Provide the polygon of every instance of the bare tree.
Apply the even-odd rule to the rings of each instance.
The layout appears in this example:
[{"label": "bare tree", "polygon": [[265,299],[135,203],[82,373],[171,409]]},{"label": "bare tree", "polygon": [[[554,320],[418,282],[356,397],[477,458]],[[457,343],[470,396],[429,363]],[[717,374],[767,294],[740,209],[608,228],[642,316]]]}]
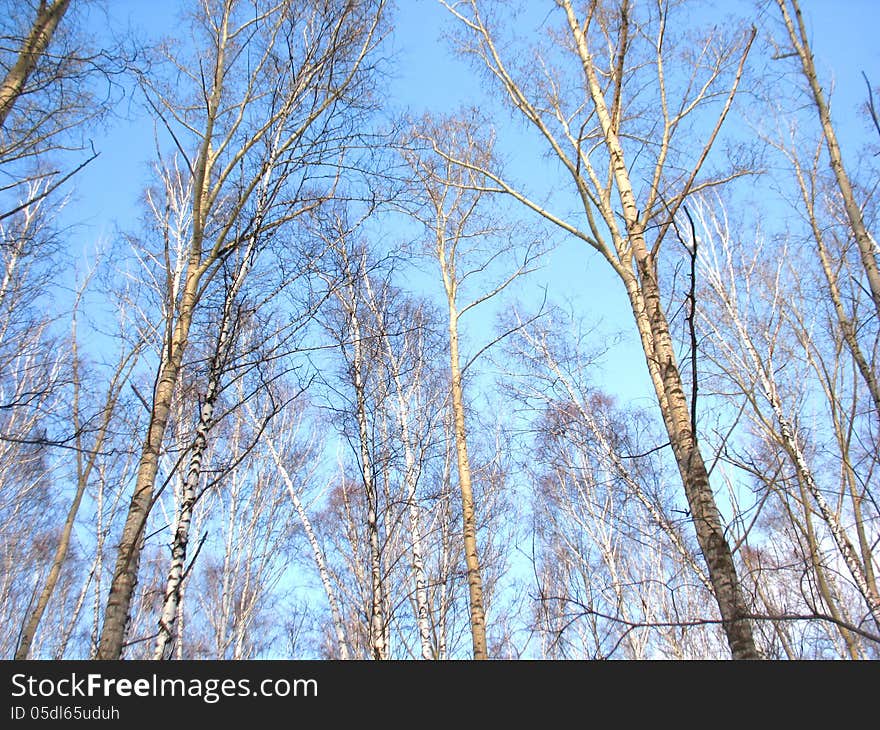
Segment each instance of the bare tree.
[{"label": "bare tree", "polygon": [[[476,529],[477,519],[472,480],[473,472],[469,452],[467,419],[463,381],[464,372],[474,359],[463,364],[460,348],[460,319],[469,311],[495,297],[529,269],[537,255],[526,244],[522,262],[496,286],[472,295],[474,299],[461,301],[468,280],[487,270],[503,254],[524,246],[514,238],[518,234],[511,225],[505,232],[483,212],[489,198],[483,194],[484,176],[476,171],[491,164],[492,146],[490,141],[480,138],[469,121],[452,119],[436,122],[426,119],[414,129],[412,144],[402,152],[413,174],[413,196],[420,206],[410,212],[424,227],[428,241],[426,247],[438,265],[447,305],[450,382],[449,387],[457,465],[462,504],[463,541],[469,588],[474,659],[487,659],[485,604]],[[496,252],[486,252],[493,242],[498,246]],[[437,148],[445,150],[442,156],[434,152]]]},{"label": "bare tree", "polygon": [[[491,3],[472,0],[456,3],[442,2],[458,23],[458,49],[481,65],[508,105],[523,117],[573,184],[572,192],[580,202],[579,216],[563,217],[503,176],[499,169],[488,169],[446,152],[449,161],[483,175],[493,186],[596,250],[620,279],[628,297],[670,443],[679,470],[703,557],[706,562],[733,657],[758,658],[744,596],[692,418],[693,393],[689,403],[675,351],[658,276],[658,255],[676,213],[692,193],[742,174],[741,168],[712,177],[703,170],[736,95],[755,30],[738,31],[729,39],[715,34],[699,45],[676,43],[673,6],[664,1],[651,8],[633,6],[629,1],[576,3],[571,0],[556,1],[562,22],[547,35],[551,45],[517,56],[510,53],[499,18],[491,13]],[[669,62],[683,63],[688,70],[681,80],[667,72]],[[698,114],[711,105],[717,106],[713,118]],[[676,140],[701,130],[684,145]],[[649,181],[640,191],[636,183],[641,177]]]},{"label": "bare tree", "polygon": [[880,318],[880,271],[878,271],[876,246],[866,226],[861,208],[849,175],[843,162],[843,157],[831,116],[829,101],[823,91],[798,0],[776,0],[793,52],[800,62],[803,75],[809,86],[812,102],[819,119],[828,157],[852,234],[855,239],[877,317]]},{"label": "bare tree", "polygon": [[[782,153],[790,165],[796,182],[801,204],[799,209],[807,224],[818,255],[825,284],[843,340],[869,392],[877,418],[880,419],[880,386],[871,354],[873,347],[859,314],[860,287],[854,293],[848,292],[846,272],[852,275],[852,268],[846,265],[848,258],[845,244],[841,245],[841,236],[845,241],[848,236],[838,234],[842,226],[837,225],[838,213],[846,211],[835,210],[838,197],[830,193],[820,174],[821,144],[817,145],[808,163],[801,159],[803,140],[797,140],[793,129],[791,141],[786,144],[776,142],[771,144]],[[848,217],[841,230],[846,231],[850,224]]]},{"label": "bare tree", "polygon": [[[291,417],[291,409],[287,409],[282,417],[275,423],[275,427],[264,441],[279,475],[283,481],[306,535],[320,579],[321,584],[328,601],[338,657],[344,661],[350,658],[347,634],[335,588],[331,579],[323,549],[301,497],[302,485],[315,470],[304,468],[305,456],[314,456],[316,449],[312,446],[301,452],[291,448],[300,429],[301,421]],[[253,409],[246,404],[249,417],[256,423],[257,419]]]},{"label": "bare tree", "polygon": [[610,657],[621,651],[627,658],[712,656],[723,652],[723,638],[705,613],[705,603],[713,601],[712,584],[676,514],[683,513],[663,487],[667,479],[659,452],[644,445],[657,437],[648,418],[616,403],[601,391],[598,365],[589,344],[595,333],[577,330],[559,309],[550,309],[541,319],[520,328],[509,349],[512,356],[506,380],[512,397],[534,415],[529,427],[535,436],[527,468],[537,486],[533,498],[537,596],[533,610],[547,657]]},{"label": "bare tree", "polygon": [[371,423],[371,415],[378,412],[372,402],[376,377],[371,371],[376,358],[371,356],[376,344],[367,323],[369,311],[365,305],[361,293],[364,279],[370,274],[366,248],[355,245],[349,238],[351,230],[338,215],[333,221],[329,240],[333,241],[334,274],[328,282],[337,306],[339,324],[333,328],[335,340],[346,363],[346,375],[353,392],[352,412],[357,434],[353,441],[362,482],[368,540],[369,570],[369,642],[371,658],[379,660],[388,658],[388,628],[386,574],[383,557],[383,528],[380,506],[380,487],[381,469],[373,446],[375,429]]},{"label": "bare tree", "polygon": [[[73,315],[71,339],[72,383],[72,409],[73,445],[76,459],[76,488],[62,528],[51,566],[37,600],[22,631],[15,657],[20,660],[27,659],[41,620],[56,588],[68,555],[71,539],[82,501],[93,474],[105,449],[120,401],[121,393],[138,358],[141,343],[136,343],[133,348],[123,347],[116,365],[109,379],[104,399],[95,417],[90,418],[86,415],[82,392],[83,388],[82,366],[77,333],[77,315],[85,289],[91,277],[87,276],[78,292]],[[76,624],[75,614],[70,620],[70,628]],[[95,426],[88,425],[90,420],[98,421]],[[84,601],[86,584],[81,595]]]}]

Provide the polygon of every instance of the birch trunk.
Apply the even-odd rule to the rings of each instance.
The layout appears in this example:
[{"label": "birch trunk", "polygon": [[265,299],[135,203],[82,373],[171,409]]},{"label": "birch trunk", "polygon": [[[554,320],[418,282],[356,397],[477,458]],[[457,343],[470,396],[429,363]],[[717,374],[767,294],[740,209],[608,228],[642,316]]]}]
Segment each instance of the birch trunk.
[{"label": "birch trunk", "polygon": [[181,598],[181,592],[185,571],[190,529],[197,490],[202,470],[202,464],[208,444],[208,435],[214,423],[214,408],[220,392],[220,381],[222,373],[222,363],[226,358],[230,334],[230,308],[228,299],[224,311],[221,329],[212,359],[205,398],[201,406],[200,415],[183,486],[181,502],[178,509],[171,551],[171,562],[165,588],[163,602],[158,626],[159,630],[153,656],[154,660],[171,659],[174,651],[176,625]]},{"label": "birch trunk", "polygon": [[868,283],[876,314],[880,319],[880,280],[874,244],[868,232],[848,174],[842,160],[842,155],[830,114],[830,108],[820,85],[813,56],[798,0],[790,0],[791,12],[785,0],[777,1],[789,38],[800,61],[803,73],[809,85],[813,100],[820,122],[829,157],[829,162],[839,189],[849,224],[855,239]]},{"label": "birch trunk", "polygon": [[457,325],[458,314],[454,299],[451,295],[448,300],[449,312],[449,329],[451,389],[454,434],[462,509],[463,539],[468,584],[473,654],[475,660],[488,660],[482,578],[477,543],[476,518],[467,441]]},{"label": "birch trunk", "polygon": [[662,310],[660,295],[653,264],[641,238],[632,243],[641,275],[640,280],[632,277],[625,281],[663,419],[683,485],[698,543],[705,560],[732,656],[738,659],[760,659],[755,645],[750,621],[744,617],[750,613],[742,591],[732,553],[725,536],[724,525],[717,507],[703,456],[698,446],[665,315]]},{"label": "birch trunk", "polygon": [[32,25],[28,36],[23,42],[19,50],[16,62],[0,84],[0,127],[5,126],[6,120],[16,101],[20,97],[29,78],[40,58],[46,50],[57,28],[70,4],[70,0],[52,0],[47,4],[46,0],[41,0],[37,12],[37,16]]},{"label": "birch trunk", "polygon": [[416,465],[409,430],[408,408],[404,401],[398,370],[394,369],[394,376],[398,397],[399,416],[404,450],[406,495],[412,545],[411,550],[413,574],[415,583],[415,591],[417,622],[420,639],[422,658],[428,661],[435,658],[431,639],[430,620],[430,613],[427,590],[427,579],[424,565],[420,508],[416,496],[417,478]]},{"label": "birch trunk", "polygon": [[[411,563],[415,585],[415,595],[416,617],[422,658],[428,661],[435,658],[431,637],[430,614],[421,525],[421,511],[417,498],[417,488],[419,476],[410,426],[410,406],[407,400],[407,393],[401,378],[402,358],[394,349],[388,333],[385,313],[376,297],[369,276],[365,275],[364,282],[368,295],[368,303],[379,325],[387,359],[387,365],[394,382],[401,442],[404,450],[404,482],[406,489],[406,500],[410,526],[411,550]],[[418,344],[412,346],[414,358],[419,361],[412,376],[414,380],[413,389],[418,387],[417,381],[420,375],[422,354]]]},{"label": "birch trunk", "polygon": [[340,659],[347,661],[350,657],[342,616],[326,563],[323,551],[317,539],[311,522],[300,499],[290,474],[272,440],[268,438],[266,442],[271,454],[274,463],[285,484],[287,490],[302,525],[312,551],[314,561],[318,570],[320,579],[330,606],[332,621]]},{"label": "birch trunk", "polygon": [[365,381],[363,377],[362,332],[355,301],[349,311],[353,353],[351,368],[356,398],[355,413],[358,429],[362,476],[367,504],[367,526],[370,557],[371,599],[370,608],[370,648],[373,659],[380,660],[387,659],[387,645],[384,607],[385,603],[384,586],[382,574],[382,560],[378,520],[378,494],[374,469],[369,447],[369,432],[366,409]]},{"label": "birch trunk", "polygon": [[256,240],[252,237],[241,254],[241,261],[234,279],[225,296],[218,335],[210,363],[207,386],[183,487],[181,503],[178,510],[171,552],[171,563],[165,589],[162,609],[159,621],[159,631],[153,656],[154,660],[171,659],[174,648],[176,621],[181,609],[181,597],[192,516],[205,453],[207,449],[209,432],[214,424],[214,409],[221,390],[221,380],[226,368],[232,344],[233,312],[236,300],[253,262]]},{"label": "birch trunk", "polygon": [[732,656],[738,659],[760,659],[747,616],[749,612],[711,486],[705,462],[699,447],[674,348],[662,302],[655,264],[644,238],[644,225],[640,220],[622,146],[588,47],[586,38],[575,16],[569,0],[562,0],[572,34],[578,49],[588,86],[610,159],[610,172],[616,186],[626,231],[626,241],[618,243],[618,252],[628,249],[636,270],[619,266],[618,271],[624,282],[663,419],[683,485],[698,542],[706,562]]}]

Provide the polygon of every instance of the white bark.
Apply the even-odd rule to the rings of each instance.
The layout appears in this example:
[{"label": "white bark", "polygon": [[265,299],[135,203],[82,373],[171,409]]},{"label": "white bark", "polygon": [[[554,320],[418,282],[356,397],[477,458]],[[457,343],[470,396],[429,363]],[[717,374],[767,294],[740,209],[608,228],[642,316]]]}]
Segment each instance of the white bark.
[{"label": "white bark", "polygon": [[347,661],[350,657],[342,616],[324,556],[324,552],[319,543],[310,520],[300,498],[292,478],[271,438],[265,442],[271,454],[274,463],[284,483],[307,537],[323,588],[330,607],[333,627],[340,659]]}]

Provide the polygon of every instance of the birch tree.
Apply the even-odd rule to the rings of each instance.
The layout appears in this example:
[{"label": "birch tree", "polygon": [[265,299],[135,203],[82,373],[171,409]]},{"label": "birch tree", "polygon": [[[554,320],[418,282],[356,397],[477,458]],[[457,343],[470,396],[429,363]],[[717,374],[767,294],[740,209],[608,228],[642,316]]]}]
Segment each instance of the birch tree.
[{"label": "birch tree", "polygon": [[[312,444],[302,451],[294,448],[303,421],[292,415],[292,409],[286,409],[281,419],[276,422],[275,427],[265,441],[266,447],[291,500],[309,544],[316,569],[330,609],[333,634],[336,641],[336,651],[339,659],[346,660],[350,659],[349,642],[336,589],[332,580],[323,548],[303,500],[303,488],[315,470],[306,468],[304,463],[309,456],[314,457],[317,450]],[[256,421],[256,414],[246,405],[249,417]]]},{"label": "birch tree", "polygon": [[[111,438],[110,432],[115,423],[122,392],[138,359],[140,343],[131,348],[122,346],[118,360],[109,377],[104,397],[95,416],[90,416],[87,411],[84,377],[77,331],[77,315],[89,276],[79,289],[71,327],[71,378],[72,382],[71,421],[75,459],[75,489],[44,584],[22,630],[15,658],[21,660],[28,658],[42,618],[52,598],[68,556],[74,529],[86,490]],[[77,621],[75,615],[69,619],[69,627],[75,626]],[[95,421],[95,426],[89,426],[89,421]],[[86,584],[81,595],[84,600]]]},{"label": "birch tree", "polygon": [[[289,606],[285,582],[290,580],[292,546],[297,519],[285,486],[269,453],[253,447],[265,423],[265,415],[255,425],[244,408],[237,408],[222,426],[222,439],[215,443],[215,449],[239,463],[237,469],[224,469],[222,486],[208,490],[203,497],[201,527],[203,534],[209,532],[205,545],[206,552],[195,568],[187,599],[189,624],[185,637],[189,647],[184,656],[217,659],[250,659],[265,656],[281,639],[286,626],[283,618]],[[245,400],[246,392],[238,380],[232,390],[237,398]],[[300,455],[303,460],[309,458],[306,451]]]},{"label": "birch tree", "polygon": [[[481,138],[468,120],[449,119],[438,122],[425,118],[414,130],[412,142],[402,153],[412,173],[413,198],[422,206],[409,212],[424,228],[428,240],[426,247],[437,263],[445,297],[448,317],[449,387],[457,468],[462,505],[463,542],[469,589],[474,659],[487,659],[485,604],[477,536],[477,506],[475,502],[463,379],[465,370],[474,361],[464,362],[460,346],[460,320],[467,312],[495,297],[529,269],[537,255],[528,245],[516,241],[514,228],[504,231],[483,212],[489,197],[483,195],[484,177],[477,171],[491,163],[491,141]],[[523,247],[522,260],[511,274],[501,277],[500,283],[469,294],[467,287],[474,278],[488,269],[508,250],[516,256]],[[436,155],[429,145],[446,150],[446,155]],[[494,242],[498,247],[496,251],[488,250]]]},{"label": "birch tree", "polygon": [[[457,24],[457,50],[477,63],[507,105],[527,123],[570,185],[570,195],[579,203],[577,215],[565,215],[496,168],[486,168],[445,151],[448,161],[485,176],[491,187],[506,194],[596,251],[621,282],[630,304],[652,382],[733,657],[748,659],[758,658],[745,597],[691,414],[693,393],[689,401],[675,351],[658,276],[661,249],[676,213],[693,193],[742,174],[742,167],[710,175],[707,164],[738,90],[755,29],[715,34],[695,45],[676,36],[676,8],[664,1],[653,7],[635,6],[627,0],[616,2],[557,0],[553,16],[559,20],[532,51],[511,44],[492,2],[442,2]],[[687,72],[672,72],[676,64]]]},{"label": "birch tree", "polygon": [[[428,411],[431,398],[426,359],[429,331],[425,310],[416,303],[404,302],[403,306],[397,307],[391,302],[396,295],[386,281],[378,288],[368,275],[364,279],[367,304],[372,313],[392,384],[392,399],[396,406],[396,423],[404,458],[403,479],[409,522],[409,536],[414,587],[414,601],[421,654],[422,659],[437,658],[432,641],[431,607],[428,598],[428,582],[425,564],[425,545],[423,537],[423,516],[418,494],[418,489],[433,429]],[[406,322],[407,326],[401,336],[394,337],[395,322]]]},{"label": "birch tree", "polygon": [[359,291],[370,267],[366,250],[353,244],[349,239],[351,232],[343,220],[336,216],[332,228],[334,275],[327,283],[335,299],[336,324],[331,325],[334,338],[346,365],[346,379],[353,396],[349,416],[353,417],[355,433],[350,436],[362,482],[366,525],[369,580],[369,642],[371,659],[388,659],[388,602],[384,551],[387,535],[380,503],[382,466],[375,450],[375,422],[382,418],[382,408],[375,405],[377,374],[374,370],[376,344],[368,325],[368,310]]},{"label": "birch tree", "polygon": [[597,346],[590,343],[596,332],[580,330],[562,311],[552,307],[541,318],[521,327],[508,347],[510,355],[506,381],[512,397],[530,417],[528,427],[534,438],[528,470],[537,488],[533,496],[537,602],[533,609],[548,657],[608,657],[620,652],[628,658],[713,656],[723,654],[724,643],[703,607],[712,602],[712,583],[676,513],[684,513],[663,487],[669,478],[658,453],[648,445],[656,432],[646,415],[620,405],[601,391]]},{"label": "birch tree", "polygon": [[246,278],[255,246],[252,239],[241,254],[241,261],[234,271],[231,281],[227,285],[221,312],[216,342],[211,355],[204,397],[199,408],[199,419],[184,478],[181,503],[178,509],[171,551],[171,563],[166,584],[161,614],[159,621],[159,633],[154,652],[154,659],[169,659],[173,648],[174,628],[178,613],[189,539],[189,530],[210,431],[216,419],[215,410],[222,386],[221,380],[227,368],[232,349],[234,322],[239,316],[237,309],[237,296]]},{"label": "birch tree", "polygon": [[809,96],[818,118],[830,165],[851,233],[855,240],[865,277],[877,317],[880,318],[880,271],[877,264],[877,245],[867,228],[860,202],[857,198],[854,186],[843,160],[843,156],[835,127],[831,119],[830,101],[822,86],[816,67],[814,55],[798,0],[776,0],[792,52],[799,62],[803,77],[809,88]]},{"label": "birch tree", "polygon": [[[55,210],[43,197],[29,203],[26,192],[23,207],[14,215],[0,222],[0,373],[0,531],[4,542],[1,584],[6,625],[22,627],[39,596],[51,566],[51,546],[55,544],[54,523],[49,519],[58,504],[52,487],[58,473],[52,448],[70,445],[69,429],[57,416],[69,402],[71,347],[55,326],[59,314],[51,305],[51,279],[57,272],[58,239],[54,221]],[[4,647],[6,656],[12,656],[23,636],[10,631],[9,646]],[[31,181],[30,190],[42,189],[40,182]]]}]

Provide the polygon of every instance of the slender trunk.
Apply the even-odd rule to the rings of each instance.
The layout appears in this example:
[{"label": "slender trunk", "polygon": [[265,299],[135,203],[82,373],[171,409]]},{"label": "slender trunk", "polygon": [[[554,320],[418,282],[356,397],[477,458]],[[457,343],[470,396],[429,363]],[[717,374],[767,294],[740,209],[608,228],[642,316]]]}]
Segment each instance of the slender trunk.
[{"label": "slender trunk", "polygon": [[[359,538],[360,525],[354,514],[354,509],[348,491],[348,484],[346,480],[344,470],[340,464],[340,491],[345,518],[346,537],[351,551],[349,558],[349,564],[353,573],[356,586],[366,586],[368,581],[364,571],[364,566],[368,561],[363,556],[360,548],[361,542]],[[356,627],[348,632],[355,634],[355,649],[358,655],[357,659],[362,658],[363,628],[361,624],[357,623]],[[367,652],[369,653],[369,624],[366,633]],[[357,619],[353,618],[349,626],[353,626]],[[370,608],[365,606],[365,613],[369,614]],[[360,610],[355,606],[354,610],[357,614]]]},{"label": "slender trunk", "polygon": [[818,253],[824,277],[829,288],[829,293],[844,341],[870,394],[877,419],[880,420],[880,385],[874,372],[863,352],[857,338],[857,330],[854,320],[847,315],[838,283],[832,264],[832,259],[825,244],[824,235],[817,219],[811,193],[800,167],[795,158],[792,157],[796,176],[804,203],[808,212],[811,229]]},{"label": "slender trunk", "polygon": [[172,542],[170,570],[167,577],[157,639],[153,656],[154,660],[171,659],[174,650],[176,625],[184,576],[193,510],[202,469],[202,462],[207,449],[209,432],[214,423],[214,407],[220,391],[220,372],[216,365],[216,357],[221,347],[225,347],[230,325],[225,321],[222,328],[204,402],[202,406],[183,487],[181,500],[178,510],[174,537]]},{"label": "slender trunk", "polygon": [[215,658],[219,660],[227,659],[226,653],[231,643],[229,636],[230,624],[233,614],[234,592],[232,586],[232,566],[234,547],[234,535],[239,506],[238,495],[239,497],[238,477],[237,473],[233,472],[232,479],[232,487],[229,492],[230,503],[227,509],[227,517],[224,538],[224,550],[222,576],[219,605],[219,613],[215,629]]},{"label": "slender trunk", "polygon": [[[441,551],[438,559],[439,585],[437,632],[437,658],[441,660],[448,659],[447,627],[451,604],[455,597],[450,595],[450,580],[454,575],[458,560],[455,554],[460,541],[452,542],[452,537],[455,533],[452,523],[453,518],[450,488],[451,480],[451,456],[448,444],[445,449],[441,479],[442,495],[439,530],[441,542]],[[451,429],[449,423],[445,424],[447,434]],[[446,414],[448,420],[450,414]]]},{"label": "slender trunk", "polygon": [[877,594],[878,590],[873,563],[873,548],[865,529],[866,522],[863,516],[862,506],[863,496],[857,493],[855,479],[849,471],[851,467],[847,466],[848,472],[846,478],[850,490],[855,526],[863,565],[865,566],[865,576],[868,584],[873,593]]},{"label": "slender trunk", "polygon": [[858,650],[855,639],[851,633],[843,627],[838,606],[839,601],[832,590],[826,575],[826,570],[819,556],[819,548],[812,519],[812,509],[809,502],[809,498],[805,491],[804,484],[799,479],[800,500],[803,506],[805,535],[807,539],[810,561],[816,576],[819,593],[832,618],[838,621],[837,628],[846,646],[851,658],[855,660],[859,659]]},{"label": "slender trunk", "polygon": [[874,585],[870,582],[864,565],[860,562],[859,553],[851,541],[839,519],[817,484],[813,473],[802,450],[791,422],[785,413],[772,374],[757,352],[745,327],[738,315],[735,302],[731,300],[717,280],[713,286],[722,298],[725,307],[737,331],[741,343],[755,372],[762,391],[770,406],[778,425],[777,438],[794,465],[799,482],[815,502],[823,519],[827,525],[837,548],[868,608],[876,625],[880,628],[880,598]]},{"label": "slender trunk", "polygon": [[482,577],[476,537],[476,518],[472,486],[470,463],[468,452],[458,338],[458,329],[457,324],[458,314],[454,299],[449,297],[449,320],[451,387],[453,423],[462,506],[463,538],[469,595],[471,627],[473,647],[473,659],[478,660],[488,659]]},{"label": "slender trunk", "polygon": [[99,470],[99,482],[96,503],[96,523],[95,534],[96,542],[95,546],[96,560],[92,614],[93,614],[89,653],[91,658],[95,658],[98,645],[100,625],[100,616],[102,592],[102,576],[104,564],[104,487],[105,482],[103,470]]},{"label": "slender trunk", "polygon": [[321,547],[318,541],[309,518],[295,488],[293,481],[278,452],[271,440],[267,440],[267,444],[277,469],[284,482],[295,509],[302,525],[311,548],[320,579],[330,606],[332,621],[340,659],[348,660],[350,656],[346,639],[342,616]]},{"label": "slender trunk", "polygon": [[858,248],[877,316],[880,318],[880,276],[872,240],[868,232],[849,177],[844,166],[841,152],[831,118],[830,109],[820,84],[798,0],[790,0],[794,16],[790,13],[785,0],[777,0],[789,37],[801,63],[802,69],[809,85],[820,121],[829,156],[829,161],[842,197],[845,211]]},{"label": "slender trunk", "polygon": [[370,621],[370,645],[372,657],[377,660],[387,659],[387,650],[384,608],[385,602],[381,560],[381,550],[378,523],[378,495],[374,470],[369,449],[369,431],[367,423],[365,385],[363,378],[363,363],[361,347],[361,328],[357,314],[353,309],[350,313],[351,321],[351,331],[354,351],[352,364],[353,382],[356,398],[356,418],[358,425],[363,483],[367,502],[367,525],[370,554],[371,586]]},{"label": "slender trunk", "polygon": [[431,639],[426,575],[424,566],[420,509],[416,496],[417,478],[416,465],[409,433],[408,410],[403,397],[399,375],[395,368],[394,377],[398,395],[398,404],[400,412],[401,437],[404,448],[406,495],[410,524],[412,565],[415,584],[415,594],[417,617],[417,624],[420,638],[422,658],[428,660],[435,659]]},{"label": "slender trunk", "polygon": [[184,659],[184,647],[185,623],[184,608],[186,587],[181,585],[180,592],[180,600],[178,604],[177,619],[177,636],[175,656],[176,660],[181,661]]},{"label": "slender trunk", "polygon": [[23,92],[24,88],[40,57],[46,50],[59,24],[70,4],[70,0],[54,0],[47,5],[45,0],[41,0],[35,19],[28,36],[21,45],[16,62],[0,84],[0,128],[4,127],[8,116],[17,100]]},{"label": "slender trunk", "polygon": [[[416,617],[420,641],[422,659],[429,660],[435,658],[431,640],[430,611],[427,589],[427,579],[424,565],[420,509],[416,495],[419,474],[414,453],[409,423],[410,410],[401,378],[401,363],[394,351],[386,329],[384,314],[377,305],[369,277],[363,277],[369,293],[369,303],[382,328],[382,336],[388,360],[388,366],[394,382],[397,401],[400,436],[404,451],[404,481],[406,488],[406,499],[410,524],[411,549],[413,576],[415,584],[415,595]],[[420,373],[416,372],[412,376],[417,379]]]},{"label": "slender trunk", "polygon": [[159,623],[159,629],[153,659],[171,659],[175,640],[175,623],[180,610],[182,589],[192,516],[204,455],[207,449],[209,432],[214,424],[214,409],[221,390],[221,379],[228,361],[233,331],[233,310],[236,298],[250,269],[252,262],[251,255],[257,240],[253,236],[242,254],[242,261],[226,294],[221,317],[220,328],[210,362],[207,388],[199,419],[183,489],[182,497],[177,516],[175,532],[172,544],[172,555]]},{"label": "slender trunk", "polygon": [[[785,449],[794,463],[799,479],[816,503],[823,519],[827,524],[836,545],[859,591],[862,595],[876,625],[880,628],[880,599],[875,588],[868,579],[865,569],[859,559],[859,554],[846,533],[838,517],[817,485],[813,474],[799,445],[791,424],[783,413],[775,389],[770,384],[770,393],[765,383],[765,393],[770,401],[779,426],[779,436]],[[766,375],[761,371],[759,374],[764,382]]]}]

